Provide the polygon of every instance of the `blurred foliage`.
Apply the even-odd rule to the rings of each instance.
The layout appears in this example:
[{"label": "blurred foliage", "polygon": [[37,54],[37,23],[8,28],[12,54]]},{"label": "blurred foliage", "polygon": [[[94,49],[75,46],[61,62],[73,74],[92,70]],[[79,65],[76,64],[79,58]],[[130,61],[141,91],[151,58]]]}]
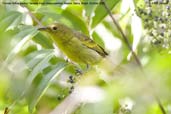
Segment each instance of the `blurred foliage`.
[{"label": "blurred foliage", "polygon": [[[143,21],[144,27],[146,30],[146,34],[149,34],[147,35],[146,35],[153,45],[162,49],[163,47],[166,51],[166,48],[169,52],[171,46],[170,41],[171,32],[170,29],[171,28],[170,23],[171,22],[170,17],[171,3],[166,0],[157,1],[153,0],[148,1],[148,0],[143,3],[138,5],[137,6],[137,13],[141,18]],[[161,9],[159,10],[155,10],[159,8]],[[145,5],[142,5],[143,4]]]},{"label": "blurred foliage", "polygon": [[[143,74],[131,55],[130,51],[124,41],[119,31],[112,21],[109,15],[100,0],[40,0],[4,0],[0,5],[0,84],[0,113],[4,113],[5,108],[9,107],[9,114],[46,114],[59,107],[67,101],[64,111],[70,110],[74,114],[163,114],[160,109],[154,96],[158,96],[167,114],[171,113],[171,76],[170,68],[171,64],[170,45],[170,19],[168,14],[170,10],[170,4],[153,3],[150,7],[147,0],[120,0],[105,0],[106,3],[116,20],[120,25],[134,49],[140,60],[143,66]],[[42,33],[37,30],[38,24],[32,16],[33,14],[44,26],[54,22],[59,22],[64,24],[91,37],[97,43],[108,51],[110,55],[109,60],[112,64],[100,64],[95,67],[90,66],[88,69],[83,65],[79,65],[68,62],[63,54],[58,48],[53,45],[53,41],[49,39],[47,34]],[[68,102],[67,99],[72,98],[76,89],[77,91],[77,87],[91,87],[88,89],[82,89],[74,96],[78,97]],[[45,2],[52,3],[76,3],[74,4],[40,4]],[[16,3],[23,2],[30,4],[4,4],[10,2]],[[142,19],[142,25],[136,21],[131,20]],[[165,21],[161,21],[159,16],[166,18]],[[157,28],[162,24],[165,28]],[[138,30],[142,27],[142,34]],[[156,42],[161,39],[163,42]],[[155,21],[156,14],[158,19]],[[32,3],[41,3],[39,4],[31,4]],[[154,38],[155,42],[151,43]],[[136,34],[140,34],[138,38]],[[73,106],[75,102],[77,105]]]}]

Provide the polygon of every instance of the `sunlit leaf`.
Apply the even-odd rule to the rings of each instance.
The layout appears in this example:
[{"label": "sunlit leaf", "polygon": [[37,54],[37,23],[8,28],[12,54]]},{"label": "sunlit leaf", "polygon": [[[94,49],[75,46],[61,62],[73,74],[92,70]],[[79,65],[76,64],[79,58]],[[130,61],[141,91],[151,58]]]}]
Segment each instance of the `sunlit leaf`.
[{"label": "sunlit leaf", "polygon": [[[27,64],[31,67],[33,65],[35,65],[32,72],[28,75],[28,79],[27,80],[28,86],[29,86],[37,75],[38,74],[44,69],[49,66],[50,66],[49,60],[55,55],[50,51],[51,52],[49,52],[44,55],[43,54],[35,56],[36,57]],[[42,55],[43,57],[44,58],[41,57]]]},{"label": "sunlit leaf", "polygon": [[50,49],[53,48],[51,39],[44,36],[43,34],[39,33],[32,39],[32,40],[41,45],[42,47],[47,48],[49,49],[50,47]]},{"label": "sunlit leaf", "polygon": [[89,32],[87,27],[83,20],[78,17],[70,12],[69,10],[64,10],[62,14],[64,17],[69,19],[70,17],[70,20],[75,28],[78,30],[82,31],[84,34],[89,35]]},{"label": "sunlit leaf", "polygon": [[69,27],[73,27],[75,29],[79,31],[81,31],[85,34],[89,35],[89,32],[85,22],[82,20],[84,19],[82,19],[69,10],[69,7],[67,10],[67,7],[64,11],[63,9],[59,7],[54,7],[56,8],[52,7],[46,7],[46,10],[45,7],[41,7],[43,8],[40,8],[37,12],[42,14],[46,16],[46,18],[44,19],[47,19],[42,21],[47,21],[48,17],[49,18],[53,19],[50,21],[53,21],[48,24],[52,23],[57,22],[63,23],[69,26]]},{"label": "sunlit leaf", "polygon": [[84,0],[82,1],[86,3],[87,1],[87,4],[84,4],[85,9],[86,13],[86,16],[90,17],[93,16],[94,11],[95,9],[98,5],[99,4],[89,4],[89,2],[93,2],[98,3],[100,1],[98,0],[93,0],[95,1],[89,0]]},{"label": "sunlit leaf", "polygon": [[44,59],[44,58],[50,54],[53,54],[54,51],[49,49],[50,50],[44,50],[36,51],[26,56],[25,59],[27,65],[29,69],[32,69],[36,66],[34,65],[39,65],[37,64],[41,62],[40,61]]},{"label": "sunlit leaf", "polygon": [[102,47],[104,48],[104,43],[101,37],[100,38],[100,34],[99,36],[97,32],[93,32],[92,37],[93,35],[93,40],[97,43]]},{"label": "sunlit leaf", "polygon": [[[93,17],[92,28],[93,28],[104,19],[104,17],[108,15],[108,13],[106,9],[105,10],[104,5],[100,4],[95,10],[95,16]],[[109,0],[105,0],[105,2],[109,9],[112,10],[115,6],[120,0],[113,0],[115,1]]]},{"label": "sunlit leaf", "polygon": [[22,15],[21,13],[14,11],[10,12],[8,12],[2,20],[1,18],[0,25],[1,26],[0,30],[4,30],[3,31],[11,29],[17,26],[19,26],[17,25],[21,23]]},{"label": "sunlit leaf", "polygon": [[48,87],[50,83],[54,78],[58,76],[61,71],[63,71],[66,65],[66,63],[58,63],[58,64],[54,66],[53,70],[48,73],[47,74],[43,76],[43,78],[40,82],[37,88],[36,88],[34,93],[33,94],[32,98],[29,102],[29,108],[30,112],[32,112],[35,106],[40,99],[41,97],[44,93]]},{"label": "sunlit leaf", "polygon": [[15,56],[22,48],[24,45],[25,44],[38,33],[37,29],[33,27],[29,26],[31,27],[28,26],[20,32],[15,36],[14,35],[14,39],[21,38],[21,42],[20,40],[18,43],[9,54],[6,60],[6,63],[9,63]]}]

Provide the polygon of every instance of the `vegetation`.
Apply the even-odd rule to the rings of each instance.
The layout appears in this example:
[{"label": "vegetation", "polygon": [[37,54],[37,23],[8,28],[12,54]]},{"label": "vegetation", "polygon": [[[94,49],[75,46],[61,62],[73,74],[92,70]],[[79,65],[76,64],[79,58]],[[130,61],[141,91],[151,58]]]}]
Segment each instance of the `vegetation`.
[{"label": "vegetation", "polygon": [[[166,0],[90,0],[5,0],[0,3],[0,85],[0,113],[9,114],[72,114],[171,114],[171,72],[170,68],[171,64],[171,58],[170,51],[171,45],[170,41],[171,31],[171,22],[170,18],[171,4]],[[54,44],[47,34],[38,30],[39,27],[48,25],[55,22],[62,23],[74,30],[79,31],[93,39],[99,45],[105,49],[110,54],[102,62],[96,65],[87,65],[74,63],[66,58],[66,56]]]}]

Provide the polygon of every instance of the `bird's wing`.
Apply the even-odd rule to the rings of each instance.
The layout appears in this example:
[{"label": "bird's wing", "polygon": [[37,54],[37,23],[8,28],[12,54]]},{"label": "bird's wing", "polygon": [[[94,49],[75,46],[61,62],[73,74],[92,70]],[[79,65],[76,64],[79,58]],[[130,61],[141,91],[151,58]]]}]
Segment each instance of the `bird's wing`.
[{"label": "bird's wing", "polygon": [[100,55],[104,57],[108,55],[108,53],[100,46],[91,39],[85,35],[79,32],[75,31],[74,32],[75,36],[82,42],[82,44],[91,49],[95,51],[100,54]]}]

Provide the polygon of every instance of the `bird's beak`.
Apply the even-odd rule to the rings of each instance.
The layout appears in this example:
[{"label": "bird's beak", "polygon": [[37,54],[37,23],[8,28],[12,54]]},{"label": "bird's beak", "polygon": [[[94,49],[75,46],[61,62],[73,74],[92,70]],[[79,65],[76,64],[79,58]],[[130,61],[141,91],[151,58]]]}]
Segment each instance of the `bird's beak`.
[{"label": "bird's beak", "polygon": [[49,28],[47,27],[43,26],[45,27],[39,27],[38,30],[43,31],[47,30]]}]

